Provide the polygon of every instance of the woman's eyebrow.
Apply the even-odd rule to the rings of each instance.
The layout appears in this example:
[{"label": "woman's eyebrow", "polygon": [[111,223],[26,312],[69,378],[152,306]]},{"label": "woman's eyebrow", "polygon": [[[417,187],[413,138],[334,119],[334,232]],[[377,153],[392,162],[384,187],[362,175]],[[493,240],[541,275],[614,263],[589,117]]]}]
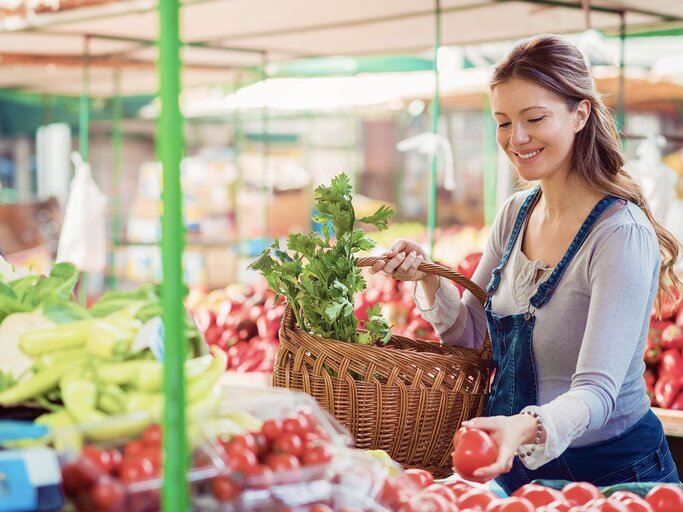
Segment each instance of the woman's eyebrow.
[{"label": "woman's eyebrow", "polygon": [[[529,110],[536,109],[543,109],[548,107],[540,106],[529,106],[531,107],[527,107],[519,111],[519,114],[523,114],[525,112]],[[502,112],[494,112],[494,115],[506,115],[504,116],[508,115]]]}]

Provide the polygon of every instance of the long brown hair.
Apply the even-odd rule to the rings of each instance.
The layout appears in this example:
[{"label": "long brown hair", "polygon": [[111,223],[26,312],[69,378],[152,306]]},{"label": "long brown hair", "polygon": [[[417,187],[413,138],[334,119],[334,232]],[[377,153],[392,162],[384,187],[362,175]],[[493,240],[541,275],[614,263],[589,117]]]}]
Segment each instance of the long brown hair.
[{"label": "long brown hair", "polygon": [[659,291],[656,304],[659,311],[663,292],[675,298],[671,286],[680,290],[681,284],[673,269],[679,254],[679,243],[674,236],[654,219],[640,185],[624,168],[625,159],[620,150],[620,141],[613,117],[596,90],[595,84],[581,52],[571,43],[564,38],[553,35],[541,35],[522,41],[496,66],[490,84],[491,91],[497,85],[515,78],[529,81],[541,86],[562,98],[571,110],[575,110],[582,100],[588,100],[591,105],[591,112],[583,129],[577,133],[572,150],[572,171],[605,195],[615,196],[632,202],[640,207],[654,227],[658,239],[662,262],[659,277]]}]

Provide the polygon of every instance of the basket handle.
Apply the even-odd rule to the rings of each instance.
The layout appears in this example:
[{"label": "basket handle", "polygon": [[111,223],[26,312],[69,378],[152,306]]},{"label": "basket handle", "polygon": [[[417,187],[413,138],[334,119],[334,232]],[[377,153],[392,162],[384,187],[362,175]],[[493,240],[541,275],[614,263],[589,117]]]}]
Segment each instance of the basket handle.
[{"label": "basket handle", "polygon": [[[484,308],[487,298],[487,293],[472,281],[461,274],[445,266],[429,262],[422,262],[419,266],[417,270],[430,274],[446,278],[462,286],[473,294],[479,301]],[[356,263],[356,267],[369,267],[379,260],[389,261],[388,257],[381,258],[379,257],[364,257],[358,259]],[[490,339],[487,331],[486,337],[480,353],[491,353]]]}]

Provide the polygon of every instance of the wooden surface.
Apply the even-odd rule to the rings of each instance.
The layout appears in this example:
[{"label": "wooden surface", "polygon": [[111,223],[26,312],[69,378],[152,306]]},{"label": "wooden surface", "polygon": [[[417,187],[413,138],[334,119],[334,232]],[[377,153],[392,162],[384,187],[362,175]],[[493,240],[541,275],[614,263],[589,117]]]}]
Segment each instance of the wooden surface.
[{"label": "wooden surface", "polygon": [[664,409],[653,407],[652,409],[663,424],[664,430],[667,437],[683,437],[683,411]]}]

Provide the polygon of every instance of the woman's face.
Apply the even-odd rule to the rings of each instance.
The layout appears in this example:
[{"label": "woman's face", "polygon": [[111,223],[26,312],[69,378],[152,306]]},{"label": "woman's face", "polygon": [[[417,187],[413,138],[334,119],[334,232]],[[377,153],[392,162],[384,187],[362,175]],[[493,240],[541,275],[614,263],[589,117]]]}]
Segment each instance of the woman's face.
[{"label": "woman's face", "polygon": [[534,181],[544,179],[565,179],[571,169],[572,149],[576,133],[584,126],[590,112],[590,103],[584,99],[573,112],[559,96],[532,82],[520,79],[513,79],[495,86],[491,93],[491,102],[493,113],[497,126],[497,141],[517,170],[521,178],[527,181]]}]

